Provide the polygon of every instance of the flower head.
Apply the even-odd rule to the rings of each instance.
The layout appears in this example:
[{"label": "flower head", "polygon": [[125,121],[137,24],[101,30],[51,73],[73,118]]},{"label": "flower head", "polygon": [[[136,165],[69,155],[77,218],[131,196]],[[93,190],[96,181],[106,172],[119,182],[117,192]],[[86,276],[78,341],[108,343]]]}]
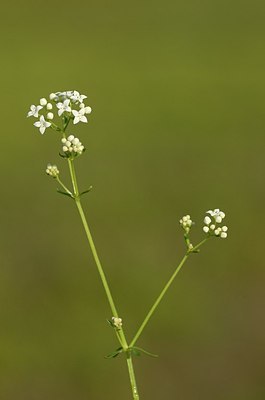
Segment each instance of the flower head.
[{"label": "flower head", "polygon": [[207,214],[204,219],[204,223],[203,230],[209,236],[214,236],[218,237],[225,238],[227,237],[227,233],[228,227],[226,226],[220,226],[220,225],[225,217],[225,213],[221,211],[219,210],[221,209],[216,209],[212,210],[209,210],[205,213]]},{"label": "flower head", "polygon": [[59,171],[56,165],[48,164],[46,169],[46,173],[50,176],[54,178],[57,178],[59,174]]},{"label": "flower head", "polygon": [[69,138],[64,138],[61,140],[63,145],[62,149],[63,151],[68,157],[73,156],[77,156],[82,154],[85,149],[80,140],[72,135],[71,135],[67,137]]},{"label": "flower head", "polygon": [[190,229],[193,224],[193,220],[192,222],[190,215],[186,215],[182,217],[179,222],[180,222],[180,224],[187,234],[188,232],[189,234]]},{"label": "flower head", "polygon": [[112,317],[112,322],[114,326],[118,329],[121,329],[122,327],[122,319],[117,317]]},{"label": "flower head", "polygon": [[[71,120],[75,124],[80,122],[87,123],[88,119],[86,115],[91,113],[92,110],[90,106],[83,103],[87,96],[82,94],[75,90],[69,90],[67,91],[61,91],[50,93],[48,97],[43,97],[39,100],[40,104],[36,105],[31,105],[27,115],[28,117],[33,116],[40,119],[34,125],[39,128],[42,135],[48,126],[57,131],[61,131],[61,125],[65,128]],[[55,112],[53,111],[54,107],[57,109],[59,118],[60,116],[63,121],[57,125]],[[50,122],[55,118],[55,122]]]},{"label": "flower head", "polygon": [[41,134],[45,134],[44,133],[46,129],[47,128],[51,126],[51,123],[46,121],[43,115],[41,115],[40,118],[40,120],[34,123],[34,126],[38,127]]}]

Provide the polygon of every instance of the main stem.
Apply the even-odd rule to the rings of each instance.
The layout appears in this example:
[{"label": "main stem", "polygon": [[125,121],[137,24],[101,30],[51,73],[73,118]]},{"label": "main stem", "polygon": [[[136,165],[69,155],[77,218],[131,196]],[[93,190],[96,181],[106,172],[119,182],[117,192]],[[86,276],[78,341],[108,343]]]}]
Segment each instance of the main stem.
[{"label": "main stem", "polygon": [[[106,277],[99,258],[84,212],[82,206],[79,195],[79,191],[77,182],[73,160],[68,159],[68,163],[72,182],[75,200],[76,205],[83,224],[84,229],[95,261],[106,295],[114,318],[119,316],[107,281]],[[132,356],[130,351],[128,345],[123,329],[120,329],[115,331],[119,341],[126,355],[128,369],[132,392],[134,400],[139,400],[139,396],[137,388],[135,376],[133,367]]]}]

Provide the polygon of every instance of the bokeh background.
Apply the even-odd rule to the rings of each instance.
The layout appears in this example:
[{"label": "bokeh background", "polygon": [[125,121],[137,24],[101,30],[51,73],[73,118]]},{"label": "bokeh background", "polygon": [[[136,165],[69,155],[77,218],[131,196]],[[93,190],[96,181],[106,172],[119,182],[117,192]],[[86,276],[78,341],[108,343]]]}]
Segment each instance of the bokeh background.
[{"label": "bokeh background", "polygon": [[159,359],[144,357],[134,360],[141,399],[220,400],[263,400],[265,396],[264,363],[265,352],[264,285],[264,141],[265,119],[265,7],[262,1],[216,0],[161,1],[63,2],[34,0],[14,3],[4,2],[1,7],[1,143],[0,320],[0,398],[4,400],[44,400],[131,399],[126,365],[122,357],[108,361],[103,357],[117,347],[116,340],[105,319],[112,317],[74,205],[68,198],[56,194],[56,184],[43,173],[48,162],[57,163],[65,180],[69,182],[64,160],[58,158],[59,137],[49,129],[43,137],[25,116],[30,105],[54,91],[76,89],[89,96],[87,103],[94,109],[88,124],[78,124],[74,132],[88,148],[85,155],[76,162],[81,188],[93,185],[93,191],[84,198],[85,209],[128,336],[132,336],[184,252],[182,233],[178,225],[179,218],[188,212],[197,223],[194,229],[194,243],[202,237],[202,220],[206,210],[218,207],[225,211],[229,234],[228,240],[213,240],[189,260],[137,344],[160,355]]}]

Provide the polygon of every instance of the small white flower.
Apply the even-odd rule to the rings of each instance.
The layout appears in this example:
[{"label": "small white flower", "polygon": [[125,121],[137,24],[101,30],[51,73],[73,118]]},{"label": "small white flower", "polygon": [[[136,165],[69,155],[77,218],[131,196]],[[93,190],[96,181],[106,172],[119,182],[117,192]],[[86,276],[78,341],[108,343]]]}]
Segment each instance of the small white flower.
[{"label": "small white flower", "polygon": [[114,326],[118,329],[121,329],[122,327],[122,319],[117,317],[112,317],[112,321]]},{"label": "small white flower", "polygon": [[69,98],[71,98],[72,95],[73,97],[74,91],[66,91],[66,96]]},{"label": "small white flower", "polygon": [[223,226],[222,229],[223,232],[227,232],[228,228],[227,226]]},{"label": "small white flower", "polygon": [[40,105],[44,106],[47,105],[47,101],[46,98],[41,98],[40,101]]},{"label": "small white flower", "polygon": [[204,232],[207,233],[209,232],[209,227],[208,226],[204,226],[203,229]]},{"label": "small white flower", "polygon": [[215,225],[213,223],[211,226],[210,224],[210,229],[213,230],[215,229]]},{"label": "small white flower", "polygon": [[216,209],[212,210],[208,210],[206,213],[210,214],[212,217],[216,217],[214,216],[219,215],[220,211],[219,209]]},{"label": "small white flower", "polygon": [[36,105],[31,105],[30,107],[30,111],[28,112],[27,117],[33,116],[37,118],[39,117],[39,113],[38,115],[39,111],[43,108],[41,105],[34,106]]},{"label": "small white flower", "polygon": [[59,171],[56,165],[54,165],[48,164],[46,169],[46,173],[54,178],[58,177],[59,173]]},{"label": "small white flower", "polygon": [[53,106],[51,103],[47,103],[46,107],[47,109],[48,110],[52,110]]},{"label": "small white flower", "polygon": [[217,223],[221,223],[223,218],[225,217],[225,213],[221,211],[219,210],[221,209],[216,209],[212,210],[208,210],[206,213],[210,214],[212,218],[213,217]]},{"label": "small white flower", "polygon": [[83,108],[78,111],[76,110],[72,110],[72,114],[73,114],[75,118],[74,119],[73,124],[76,124],[80,122],[80,121],[86,123],[88,122],[87,117],[85,115],[85,108]]},{"label": "small white flower", "polygon": [[54,93],[51,93],[49,96],[50,100],[55,100],[57,97],[58,96]]},{"label": "small white flower", "polygon": [[54,114],[50,112],[48,113],[47,114],[47,119],[52,120],[54,118]]},{"label": "small white flower", "polygon": [[34,126],[38,127],[41,134],[45,134],[44,133],[46,129],[47,128],[51,126],[51,123],[46,121],[47,120],[45,120],[43,115],[41,115],[40,118],[40,120],[34,123]]},{"label": "small white flower", "polygon": [[58,109],[58,115],[60,116],[65,112],[70,112],[72,111],[70,105],[69,106],[70,102],[70,99],[65,99],[63,103],[61,102],[57,103],[56,105]]},{"label": "small white flower", "polygon": [[80,102],[78,103],[83,103],[83,100],[87,98],[87,96],[83,95],[81,95],[78,91],[74,91],[70,98],[71,98],[71,100],[75,103]]}]

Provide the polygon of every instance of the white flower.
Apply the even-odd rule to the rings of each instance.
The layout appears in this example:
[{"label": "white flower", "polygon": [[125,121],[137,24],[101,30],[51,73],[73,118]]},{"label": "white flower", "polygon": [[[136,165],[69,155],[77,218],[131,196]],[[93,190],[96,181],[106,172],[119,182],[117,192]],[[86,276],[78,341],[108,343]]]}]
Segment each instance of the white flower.
[{"label": "white flower", "polygon": [[211,214],[210,215],[215,218],[216,222],[220,223],[221,222],[224,217],[225,219],[225,213],[221,211],[219,210],[221,209],[215,209],[213,210],[209,210],[205,213]]},{"label": "white flower", "polygon": [[51,126],[51,123],[46,121],[47,120],[45,120],[43,115],[41,115],[40,118],[40,120],[34,123],[34,126],[38,127],[41,134],[45,134],[44,133],[46,129],[47,128]]},{"label": "white flower", "polygon": [[208,226],[204,226],[203,229],[204,232],[207,233],[209,232],[209,227]]},{"label": "white flower", "polygon": [[80,102],[78,103],[83,103],[83,100],[88,97],[84,95],[81,95],[78,91],[74,91],[70,98],[71,98],[71,100],[75,103]]},{"label": "white flower", "polygon": [[46,169],[46,173],[54,178],[58,177],[59,173],[59,171],[56,165],[54,165],[48,164]]},{"label": "white flower", "polygon": [[40,101],[40,105],[44,106],[47,105],[47,101],[46,98],[41,98]]},{"label": "white flower", "polygon": [[61,102],[57,103],[56,105],[58,109],[58,115],[60,116],[65,112],[71,112],[71,108],[69,104],[70,104],[70,99],[65,99],[63,103]]},{"label": "white flower", "polygon": [[47,110],[51,110],[53,107],[54,106],[50,103],[46,103],[48,104],[46,106]]},{"label": "white flower", "polygon": [[79,105],[80,109],[84,109],[85,113],[85,114],[89,114],[93,111],[92,110],[90,106],[86,106],[84,105],[86,104],[82,103]]},{"label": "white flower", "polygon": [[33,116],[37,118],[39,117],[39,113],[38,115],[39,111],[43,108],[41,105],[35,106],[36,105],[31,105],[30,107],[30,111],[28,112],[27,117]]},{"label": "white flower", "polygon": [[66,91],[66,96],[69,98],[71,98],[72,95],[73,97],[74,91]]},{"label": "white flower", "polygon": [[86,116],[85,115],[85,108],[81,108],[79,111],[75,110],[72,110],[72,114],[73,114],[75,118],[74,119],[73,124],[76,124],[81,121],[82,122],[87,123],[88,121]]},{"label": "white flower", "polygon": [[55,100],[57,97],[58,96],[54,93],[51,93],[49,96],[50,100]]},{"label": "white flower", "polygon": [[121,329],[122,327],[122,319],[117,317],[112,317],[112,321],[114,326],[118,329]]}]

